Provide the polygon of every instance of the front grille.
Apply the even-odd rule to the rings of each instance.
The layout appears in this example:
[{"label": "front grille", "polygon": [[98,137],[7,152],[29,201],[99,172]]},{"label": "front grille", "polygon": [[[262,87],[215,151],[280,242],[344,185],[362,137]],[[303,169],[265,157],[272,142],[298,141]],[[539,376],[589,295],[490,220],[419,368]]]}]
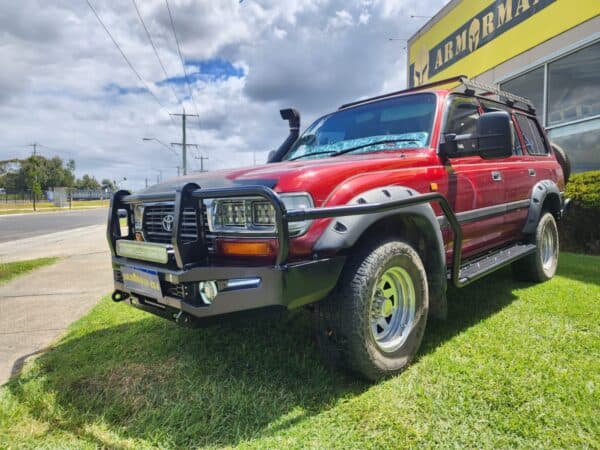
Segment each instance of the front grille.
[{"label": "front grille", "polygon": [[182,299],[186,298],[188,293],[187,288],[183,283],[176,284],[165,281],[163,284],[165,295]]},{"label": "front grille", "polygon": [[204,238],[206,246],[208,253],[215,253],[215,236],[212,234],[208,225],[208,214],[206,206],[202,203],[202,223]]},{"label": "front grille", "polygon": [[[172,220],[164,219],[168,216],[175,217],[173,204],[148,205],[144,209],[143,228],[145,239],[150,242],[165,243],[170,243],[173,231],[172,227],[174,223]],[[183,212],[183,221],[181,227],[181,241],[186,242],[193,241],[198,239],[198,233],[196,217],[196,211],[192,208],[185,208]],[[169,222],[171,226],[170,230],[168,229]]]}]

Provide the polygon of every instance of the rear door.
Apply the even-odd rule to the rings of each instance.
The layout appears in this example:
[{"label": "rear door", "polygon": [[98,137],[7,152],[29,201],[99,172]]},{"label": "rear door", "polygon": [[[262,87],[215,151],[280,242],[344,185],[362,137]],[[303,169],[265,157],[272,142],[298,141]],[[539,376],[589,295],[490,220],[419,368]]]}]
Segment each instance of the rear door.
[{"label": "rear door", "polygon": [[[535,184],[540,180],[553,178],[553,167],[551,155],[548,146],[541,129],[535,118],[516,112],[515,115],[516,124],[518,128],[523,148],[523,155],[519,159],[518,165],[520,166],[521,170],[513,175],[513,184],[520,186],[517,197],[516,194],[514,200],[524,200],[529,202]],[[510,232],[516,234],[520,234],[526,220],[528,209],[516,211],[507,218],[507,224]]]}]

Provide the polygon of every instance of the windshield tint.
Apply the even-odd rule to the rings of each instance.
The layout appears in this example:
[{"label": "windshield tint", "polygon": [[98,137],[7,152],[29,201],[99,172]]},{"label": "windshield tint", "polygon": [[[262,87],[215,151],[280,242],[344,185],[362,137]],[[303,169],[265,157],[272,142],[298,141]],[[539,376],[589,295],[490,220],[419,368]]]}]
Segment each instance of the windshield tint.
[{"label": "windshield tint", "polygon": [[430,93],[422,93],[383,100],[336,112],[315,121],[298,139],[284,158],[284,160],[331,157],[337,154],[348,153],[354,154],[367,153],[389,149],[403,149],[424,147],[428,145],[435,111],[436,96]]}]

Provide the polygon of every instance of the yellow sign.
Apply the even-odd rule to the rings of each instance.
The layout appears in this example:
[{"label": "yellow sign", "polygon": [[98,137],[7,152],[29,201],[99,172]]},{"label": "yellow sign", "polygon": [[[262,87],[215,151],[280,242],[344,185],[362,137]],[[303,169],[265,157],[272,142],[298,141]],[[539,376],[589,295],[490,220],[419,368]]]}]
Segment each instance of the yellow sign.
[{"label": "yellow sign", "polygon": [[452,9],[429,28],[418,33],[409,40],[408,56],[409,62],[408,85],[412,87],[462,74],[472,77],[476,76],[521,53],[565,31],[600,14],[600,0],[461,0]]}]

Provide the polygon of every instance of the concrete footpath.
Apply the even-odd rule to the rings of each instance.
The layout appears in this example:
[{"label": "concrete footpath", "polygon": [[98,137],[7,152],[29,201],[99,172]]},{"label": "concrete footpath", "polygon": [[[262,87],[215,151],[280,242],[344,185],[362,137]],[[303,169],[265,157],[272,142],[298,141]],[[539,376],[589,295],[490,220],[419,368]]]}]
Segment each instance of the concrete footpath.
[{"label": "concrete footpath", "polygon": [[33,271],[0,286],[0,385],[19,373],[25,360],[47,349],[65,330],[75,320],[84,314],[103,296],[111,292],[112,276],[110,256],[104,235],[105,226],[93,226],[0,244],[0,261],[6,262],[52,256],[62,257],[57,263]]}]

